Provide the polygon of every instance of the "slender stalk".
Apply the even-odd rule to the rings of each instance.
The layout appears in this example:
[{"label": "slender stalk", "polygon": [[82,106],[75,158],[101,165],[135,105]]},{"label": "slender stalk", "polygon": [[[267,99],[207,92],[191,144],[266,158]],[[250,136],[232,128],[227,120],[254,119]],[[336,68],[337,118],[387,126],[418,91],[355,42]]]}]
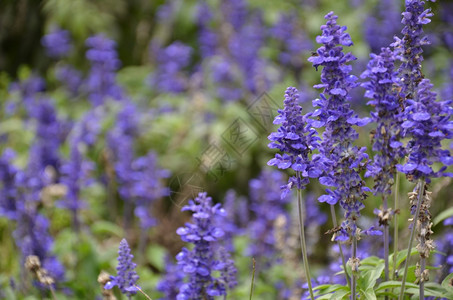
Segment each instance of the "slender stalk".
[{"label": "slender stalk", "polygon": [[[388,218],[384,224],[384,256],[385,270],[384,268],[385,281],[389,281],[389,226],[388,222],[389,220]],[[383,210],[387,215],[388,206],[387,199],[387,195],[383,195]],[[384,296],[385,300],[388,300],[388,296]]]},{"label": "slender stalk", "polygon": [[[351,288],[351,284],[348,272],[347,271],[345,258],[343,252],[341,243],[339,241],[337,242],[339,249],[343,267],[345,274],[346,280],[349,287],[350,288]],[[332,220],[334,228],[335,228],[338,226],[336,216],[335,209],[334,205],[330,205],[331,211]]]},{"label": "slender stalk", "polygon": [[[300,240],[303,259],[303,263],[304,267],[309,290],[311,299],[313,300],[314,298],[312,287],[310,274],[308,261],[307,254],[307,250],[305,238],[304,225],[304,219],[303,212],[304,204],[303,199],[301,193],[301,189],[297,189],[298,208],[300,236]],[[297,177],[299,180],[300,176],[300,174],[298,171],[297,173]]]},{"label": "slender stalk", "polygon": [[57,298],[55,292],[55,291],[52,285],[49,285],[49,287],[52,297],[53,300],[57,300]]},{"label": "slender stalk", "polygon": [[252,278],[250,290],[250,295],[249,300],[252,300],[253,291],[254,283],[255,272],[256,268],[255,269],[256,265],[255,267],[256,262],[254,258],[252,258],[253,264],[252,274]]},{"label": "slender stalk", "polygon": [[141,293],[149,300],[152,300],[151,297],[146,294],[139,286],[135,285],[133,286]]},{"label": "slender stalk", "polygon": [[426,267],[426,259],[423,257],[421,257],[420,262],[420,269],[421,279],[419,285],[419,297],[420,299],[424,299],[424,282],[425,282],[423,277],[423,273]]},{"label": "slender stalk", "polygon": [[419,183],[419,190],[417,196],[417,202],[416,211],[415,215],[413,219],[413,225],[411,231],[408,248],[407,251],[407,256],[405,262],[404,274],[403,275],[401,288],[399,298],[397,299],[402,300],[403,298],[406,281],[409,263],[413,240],[415,234],[416,228],[416,223],[418,219],[420,211],[420,208],[423,196],[424,188],[424,179],[420,179],[418,185]]},{"label": "slender stalk", "polygon": [[[351,282],[351,298],[352,300],[356,300],[356,292],[357,278],[355,274],[354,275],[354,270],[352,271]],[[355,263],[354,261],[357,255],[357,240],[355,232],[353,235],[352,244],[352,258],[353,264]]]},{"label": "slender stalk", "polygon": [[398,226],[398,215],[397,211],[399,206],[398,199],[399,201],[399,189],[400,173],[399,171],[396,175],[396,179],[394,201],[394,238],[393,243],[394,241],[393,262],[393,274],[392,279],[396,281],[397,275],[397,264],[398,242]]}]

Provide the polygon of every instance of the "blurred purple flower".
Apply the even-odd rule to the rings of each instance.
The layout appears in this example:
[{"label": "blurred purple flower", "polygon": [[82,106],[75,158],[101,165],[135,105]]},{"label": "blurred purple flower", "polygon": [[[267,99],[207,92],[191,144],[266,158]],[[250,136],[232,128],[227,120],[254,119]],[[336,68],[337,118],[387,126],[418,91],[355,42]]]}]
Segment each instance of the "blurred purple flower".
[{"label": "blurred purple flower", "polygon": [[81,72],[80,72],[71,66],[66,64],[62,65],[58,65],[56,68],[56,77],[59,81],[63,83],[63,84],[70,94],[70,95],[74,97],[74,96],[78,95],[80,89],[83,83],[83,80]]},{"label": "blurred purple flower", "polygon": [[[212,199],[205,193],[199,193],[198,197],[194,200],[190,200],[189,204],[183,207],[181,211],[192,211],[193,223],[186,223],[186,226],[178,229],[177,233],[183,241],[194,244],[194,248],[190,252],[187,248],[183,248],[176,258],[184,273],[188,275],[188,281],[181,286],[180,291],[177,297],[178,300],[187,299],[193,300],[203,298],[207,300],[213,300],[215,296],[227,295],[227,288],[232,288],[236,285],[235,276],[236,269],[233,262],[221,248],[221,239],[224,235],[224,231],[219,227],[215,227],[216,218],[223,217],[226,213],[220,204],[212,205]],[[213,277],[212,271],[220,271],[220,278]]]},{"label": "blurred purple flower", "polygon": [[176,41],[167,47],[157,49],[157,53],[156,57],[157,69],[151,76],[150,82],[152,86],[156,88],[159,92],[178,93],[185,91],[188,87],[188,77],[184,70],[190,63],[192,52],[192,48],[178,41]]},{"label": "blurred purple flower", "polygon": [[55,27],[51,32],[44,36],[41,41],[42,44],[45,48],[48,56],[54,58],[59,58],[66,57],[72,49],[71,39],[69,31],[60,29]]},{"label": "blurred purple flower", "polygon": [[176,264],[171,261],[169,257],[165,257],[165,271],[163,275],[157,285],[156,288],[158,291],[164,294],[164,298],[159,298],[162,300],[166,300],[177,299],[177,296],[179,293],[180,288],[184,282],[184,278],[185,276],[181,269],[180,265]]},{"label": "blurred purple flower", "polygon": [[383,0],[378,2],[367,17],[363,27],[365,39],[371,48],[371,52],[376,53],[380,52],[382,47],[388,47],[392,41],[394,36],[401,30],[400,13],[400,6],[398,1],[388,0]]},{"label": "blurred purple flower", "polygon": [[249,185],[249,193],[251,201],[250,208],[254,214],[254,220],[250,222],[248,226],[249,230],[249,234],[251,241],[247,254],[255,259],[262,270],[270,267],[275,262],[274,259],[276,253],[275,224],[276,219],[282,215],[288,220],[289,216],[286,210],[288,205],[291,201],[291,197],[287,196],[282,197],[280,188],[284,182],[284,179],[281,172],[277,171],[263,170],[258,178],[250,180]]},{"label": "blurred purple flower", "polygon": [[120,100],[123,96],[123,91],[116,81],[116,72],[121,63],[120,62],[116,50],[116,43],[102,35],[98,35],[90,37],[86,41],[86,45],[89,49],[86,53],[87,58],[91,64],[91,69],[85,84],[90,100],[95,107],[102,104],[108,99]]}]

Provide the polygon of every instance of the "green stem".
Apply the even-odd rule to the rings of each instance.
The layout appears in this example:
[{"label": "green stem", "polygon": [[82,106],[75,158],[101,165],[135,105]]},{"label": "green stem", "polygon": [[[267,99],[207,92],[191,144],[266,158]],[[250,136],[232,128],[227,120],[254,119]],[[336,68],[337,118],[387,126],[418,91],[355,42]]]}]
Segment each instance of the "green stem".
[{"label": "green stem", "polygon": [[249,300],[252,300],[253,291],[254,283],[255,272],[256,268],[255,270],[255,265],[256,263],[254,258],[252,258],[253,264],[252,278],[250,290],[250,295]]},{"label": "green stem", "polygon": [[397,211],[399,206],[399,189],[400,173],[398,172],[396,176],[395,192],[394,201],[394,243],[393,264],[393,274],[392,279],[395,280],[397,279],[397,264],[398,242],[398,226],[398,215]]},{"label": "green stem", "polygon": [[[384,268],[385,281],[389,281],[389,227],[388,220],[389,222],[388,218],[387,220],[384,224],[384,258],[385,270]],[[387,214],[388,210],[387,195],[383,195],[383,208],[384,214]],[[385,300],[388,300],[388,296],[384,296]]]},{"label": "green stem", "polygon": [[[303,199],[301,195],[301,189],[298,188],[297,191],[298,207],[300,236],[300,240],[303,259],[303,263],[306,277],[310,294],[311,299],[313,300],[314,298],[312,287],[310,274],[308,260],[307,255],[307,251],[305,238],[304,225],[304,220],[303,211],[302,211],[304,207]],[[300,179],[300,174],[301,173],[297,172],[297,178]]]},{"label": "green stem", "polygon": [[[348,272],[347,271],[345,258],[343,252],[341,243],[338,241],[337,240],[338,247],[339,245],[339,250],[342,262],[343,267],[345,274],[346,280],[349,287],[350,288],[351,288],[351,284]],[[330,205],[331,209],[331,212],[332,220],[334,228],[335,228],[338,226],[336,216],[335,209],[334,205]]]},{"label": "green stem", "polygon": [[137,290],[145,296],[148,300],[152,300],[151,297],[146,294],[139,286],[135,285],[134,286],[136,289],[137,287]]},{"label": "green stem", "polygon": [[407,251],[407,256],[405,262],[404,274],[403,275],[401,288],[399,298],[397,299],[401,300],[403,299],[408,269],[409,265],[409,261],[411,253],[412,245],[416,229],[417,226],[416,226],[420,211],[420,208],[423,196],[424,188],[424,179],[420,179],[418,185],[419,183],[419,189],[417,197],[417,202],[416,211],[415,215],[413,219],[413,225],[411,231],[408,248]]},{"label": "green stem", "polygon": [[[354,274],[354,270],[352,271],[351,282],[351,298],[352,300],[356,300],[356,290],[357,280],[357,276],[358,275]],[[356,234],[354,233],[352,241],[352,259],[353,265],[355,264],[355,260],[357,252],[357,241]]]}]

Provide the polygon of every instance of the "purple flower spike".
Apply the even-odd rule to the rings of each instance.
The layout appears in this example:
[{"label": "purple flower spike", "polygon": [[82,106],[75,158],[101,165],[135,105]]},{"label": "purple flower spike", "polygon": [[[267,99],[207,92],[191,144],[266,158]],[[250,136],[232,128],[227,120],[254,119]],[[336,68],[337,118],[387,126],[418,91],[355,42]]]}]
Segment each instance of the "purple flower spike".
[{"label": "purple flower spike", "polygon": [[372,99],[367,103],[375,108],[371,113],[372,120],[378,125],[373,133],[373,151],[377,152],[372,163],[368,165],[368,168],[365,176],[372,176],[375,180],[374,193],[390,194],[394,176],[395,166],[404,155],[404,150],[400,141],[401,135],[401,126],[403,119],[403,113],[402,108],[399,103],[399,97],[394,87],[397,80],[394,63],[395,60],[392,51],[388,48],[382,48],[382,52],[378,55],[372,54],[366,70],[360,77],[370,80],[360,85],[366,89],[365,97]]},{"label": "purple flower spike", "polygon": [[112,276],[110,281],[105,285],[104,289],[111,289],[115,286],[119,286],[118,287],[122,293],[128,296],[135,295],[138,291],[136,283],[139,278],[135,270],[136,264],[132,262],[133,256],[130,252],[131,252],[128,244],[126,240],[123,238],[119,245],[118,258],[117,276]]},{"label": "purple flower spike", "polygon": [[[343,224],[343,233],[355,234],[356,230],[355,218],[360,215],[360,211],[364,206],[362,202],[366,197],[364,192],[368,190],[360,176],[360,172],[365,168],[368,157],[365,152],[366,148],[359,148],[353,145],[353,141],[358,138],[358,134],[352,125],[363,126],[369,122],[370,118],[360,119],[350,106],[350,91],[357,86],[356,77],[350,74],[352,67],[346,64],[356,59],[351,53],[343,53],[343,46],[351,46],[352,42],[346,27],[338,25],[336,21],[338,17],[331,12],[325,16],[326,24],[321,26],[322,35],[317,37],[318,43],[322,44],[315,55],[308,59],[316,69],[323,67],[321,75],[321,83],[313,87],[324,89],[319,98],[313,101],[313,105],[317,108],[312,116],[316,119],[311,121],[317,127],[325,127],[320,148],[319,162],[324,173],[320,179],[321,184],[331,187],[325,191],[329,194],[322,196],[317,200],[331,204],[339,203],[346,211],[345,216],[347,220]],[[336,236],[338,238],[345,238],[345,234]]]},{"label": "purple flower spike", "polygon": [[395,41],[392,45],[395,49],[395,55],[402,63],[398,69],[400,80],[399,84],[403,98],[413,99],[416,88],[424,77],[421,71],[421,64],[423,60],[422,52],[423,54],[422,46],[430,44],[423,31],[423,25],[429,23],[430,21],[429,17],[432,17],[431,9],[424,9],[425,1],[419,0],[406,0],[406,10],[402,13],[403,17],[401,22],[405,25],[402,31],[403,38],[401,39],[395,37]]},{"label": "purple flower spike", "polygon": [[97,35],[89,38],[86,40],[86,44],[90,49],[86,52],[86,56],[91,64],[91,70],[86,82],[86,87],[89,94],[89,98],[93,105],[96,106],[103,104],[108,99],[120,100],[123,96],[123,91],[116,81],[116,71],[119,67],[121,63],[116,52],[116,43],[113,41],[101,35]]},{"label": "purple flower spike", "polygon": [[51,32],[43,37],[41,42],[43,46],[44,46],[49,57],[56,58],[61,58],[67,56],[72,49],[70,34],[67,30],[64,30],[56,28]]},{"label": "purple flower spike", "polygon": [[294,177],[290,178],[287,186],[286,184],[282,195],[282,200],[288,191],[295,187],[303,189],[309,181],[309,177],[313,174],[315,170],[320,168],[320,161],[317,157],[309,158],[312,151],[318,147],[319,138],[315,129],[310,124],[308,118],[311,114],[302,115],[302,107],[298,104],[299,94],[298,90],[293,87],[288,87],[285,93],[284,110],[278,110],[279,114],[274,120],[274,124],[282,124],[277,132],[273,132],[268,138],[271,142],[268,146],[280,150],[283,155],[277,153],[273,159],[269,160],[268,165],[272,166],[276,166],[281,169],[286,169],[290,168],[297,172],[300,172],[302,179],[298,180]]},{"label": "purple flower spike", "polygon": [[[181,269],[188,277],[188,281],[181,286],[180,291],[176,299],[181,300],[193,300],[200,299],[213,300],[214,296],[227,295],[226,289],[234,287],[237,283],[235,279],[236,268],[221,244],[224,232],[221,228],[216,226],[223,218],[226,214],[220,204],[212,205],[212,199],[205,193],[200,193],[194,201],[190,200],[188,205],[183,207],[182,211],[192,211],[193,223],[186,223],[186,227],[181,227],[177,231],[183,241],[194,244],[194,248],[190,252],[187,248],[183,248],[176,258]],[[219,271],[221,275],[218,279],[212,275],[212,271]]]},{"label": "purple flower spike", "polygon": [[398,171],[405,173],[410,180],[416,180],[420,178],[425,178],[426,182],[430,182],[430,178],[444,176],[452,176],[453,174],[445,172],[446,166],[437,171],[433,170],[432,165],[438,162],[448,166],[453,164],[453,157],[451,157],[449,150],[443,150],[441,144],[444,139],[451,139],[453,136],[453,121],[451,121],[451,116],[453,112],[451,105],[452,100],[437,102],[435,93],[431,91],[433,86],[428,79],[423,79],[418,86],[414,100],[409,99],[405,111],[406,121],[402,124],[403,130],[403,136],[411,138],[407,146],[407,150],[409,155],[408,160],[404,165],[397,165]]}]

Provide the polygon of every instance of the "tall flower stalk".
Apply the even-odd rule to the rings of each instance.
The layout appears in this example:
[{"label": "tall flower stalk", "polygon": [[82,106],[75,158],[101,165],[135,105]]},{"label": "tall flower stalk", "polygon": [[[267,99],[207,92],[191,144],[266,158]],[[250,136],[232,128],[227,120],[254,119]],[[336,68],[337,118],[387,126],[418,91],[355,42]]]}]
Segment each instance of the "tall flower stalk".
[{"label": "tall flower stalk", "polygon": [[398,72],[401,102],[404,106],[404,121],[401,126],[403,130],[403,136],[411,138],[407,145],[408,159],[404,165],[397,165],[398,171],[403,172],[410,181],[418,181],[417,202],[414,193],[410,194],[411,204],[411,211],[414,215],[405,264],[405,270],[402,280],[402,284],[399,299],[403,298],[411,249],[415,231],[418,231],[418,243],[417,248],[420,254],[420,260],[416,272],[420,286],[420,299],[424,298],[424,282],[428,280],[426,265],[426,259],[433,248],[432,241],[428,240],[431,233],[431,226],[429,210],[430,202],[430,193],[426,190],[425,183],[429,183],[433,177],[448,176],[453,175],[445,172],[445,166],[434,172],[431,166],[437,161],[445,165],[452,165],[453,161],[448,150],[442,150],[441,141],[452,137],[452,129],[450,101],[436,102],[436,94],[431,91],[432,85],[428,79],[424,79],[421,69],[423,46],[430,44],[423,32],[423,25],[431,23],[432,10],[424,8],[425,2],[420,0],[406,0],[406,8],[401,22],[405,25],[402,31],[403,39],[396,38],[393,44],[397,57],[401,62]]},{"label": "tall flower stalk", "polygon": [[319,98],[313,101],[313,105],[319,108],[312,114],[315,119],[311,121],[314,127],[325,127],[320,148],[320,155],[324,168],[324,173],[320,178],[320,183],[336,189],[326,189],[327,194],[318,198],[319,202],[326,202],[331,205],[339,204],[345,211],[345,220],[335,232],[335,240],[352,243],[352,255],[348,262],[351,266],[352,271],[351,286],[351,298],[355,299],[356,295],[355,291],[356,281],[360,261],[356,254],[360,230],[357,225],[357,221],[360,215],[360,211],[364,206],[363,201],[366,197],[365,192],[369,191],[359,173],[366,167],[368,156],[365,147],[359,148],[353,145],[353,141],[358,138],[358,134],[352,125],[363,126],[369,122],[369,118],[360,119],[350,107],[350,91],[357,86],[356,77],[350,74],[352,67],[348,63],[356,59],[351,53],[343,53],[343,46],[349,46],[353,45],[345,26],[341,27],[336,21],[338,17],[332,11],[325,16],[326,24],[321,26],[322,34],[315,39],[321,46],[313,56],[309,58],[315,68],[322,67],[321,82],[313,87],[324,89]]},{"label": "tall flower stalk", "polygon": [[[236,270],[233,260],[230,259],[228,254],[221,243],[221,239],[224,235],[224,231],[215,225],[219,218],[221,218],[227,214],[220,204],[212,205],[212,199],[205,193],[199,193],[198,197],[194,200],[190,200],[188,205],[184,206],[182,210],[192,211],[193,223],[186,223],[186,226],[178,229],[177,233],[183,241],[194,244],[193,250],[188,250],[185,246],[176,257],[179,266],[189,279],[181,285],[177,299],[182,299],[193,300],[200,299],[213,300],[215,296],[227,296],[227,288],[233,288],[237,283],[235,278]],[[220,273],[219,277],[213,276],[215,271]]]},{"label": "tall flower stalk", "polygon": [[382,48],[380,55],[372,54],[366,71],[360,76],[369,80],[361,85],[366,89],[365,96],[372,100],[367,103],[375,108],[371,115],[372,119],[377,125],[376,129],[372,132],[373,150],[377,152],[372,163],[368,164],[368,169],[365,176],[373,176],[375,183],[373,194],[382,194],[382,209],[376,210],[379,220],[379,224],[384,227],[384,245],[385,279],[389,281],[389,222],[393,214],[392,210],[388,208],[388,197],[390,196],[395,179],[396,168],[395,167],[399,160],[404,154],[402,144],[399,140],[401,135],[401,126],[403,114],[402,108],[399,104],[396,86],[397,81],[394,63],[394,57],[392,51],[388,48]]},{"label": "tall flower stalk", "polygon": [[[416,92],[414,100],[407,100],[408,105],[405,110],[406,121],[402,123],[403,135],[410,138],[407,146],[408,156],[407,162],[403,165],[397,165],[398,171],[403,172],[410,181],[419,181],[416,202],[414,193],[410,194],[411,206],[411,211],[414,215],[404,273],[400,295],[401,300],[403,296],[413,238],[418,231],[417,239],[419,243],[416,247],[420,255],[420,261],[416,273],[420,287],[420,296],[423,300],[424,284],[429,279],[426,267],[426,260],[434,247],[430,236],[432,232],[429,208],[431,200],[430,193],[426,189],[425,183],[430,183],[432,178],[444,176],[453,176],[453,174],[445,172],[447,165],[453,165],[453,159],[449,151],[442,149],[441,142],[445,139],[451,139],[453,135],[453,121],[451,121],[452,109],[451,105],[452,101],[436,101],[436,93],[431,91],[433,86],[428,79],[423,79],[420,83]],[[431,167],[435,163],[440,163],[444,165],[436,171]]]},{"label": "tall flower stalk", "polygon": [[136,283],[139,278],[135,270],[136,264],[132,262],[133,256],[131,253],[130,247],[125,239],[120,242],[118,254],[118,259],[117,276],[112,276],[110,281],[105,285],[104,289],[111,289],[115,286],[118,286],[122,294],[126,295],[131,300],[131,296],[136,294],[140,289],[136,284]]},{"label": "tall flower stalk", "polygon": [[299,95],[298,90],[293,87],[290,87],[286,90],[283,110],[278,110],[279,114],[274,120],[274,124],[281,124],[280,128],[269,136],[270,143],[268,147],[279,149],[284,155],[277,153],[274,158],[269,161],[267,165],[276,166],[281,169],[291,169],[296,172],[296,176],[290,177],[287,185],[282,186],[282,199],[289,193],[291,189],[296,188],[297,192],[300,232],[300,237],[304,268],[311,298],[314,298],[311,284],[311,280],[307,255],[307,250],[305,241],[304,224],[303,218],[304,214],[304,209],[301,195],[301,191],[309,182],[309,178],[317,178],[321,174],[319,165],[320,163],[319,156],[315,155],[311,156],[311,152],[319,146],[318,142],[319,138],[315,129],[308,122],[310,114],[302,115],[302,108],[298,103]]}]

